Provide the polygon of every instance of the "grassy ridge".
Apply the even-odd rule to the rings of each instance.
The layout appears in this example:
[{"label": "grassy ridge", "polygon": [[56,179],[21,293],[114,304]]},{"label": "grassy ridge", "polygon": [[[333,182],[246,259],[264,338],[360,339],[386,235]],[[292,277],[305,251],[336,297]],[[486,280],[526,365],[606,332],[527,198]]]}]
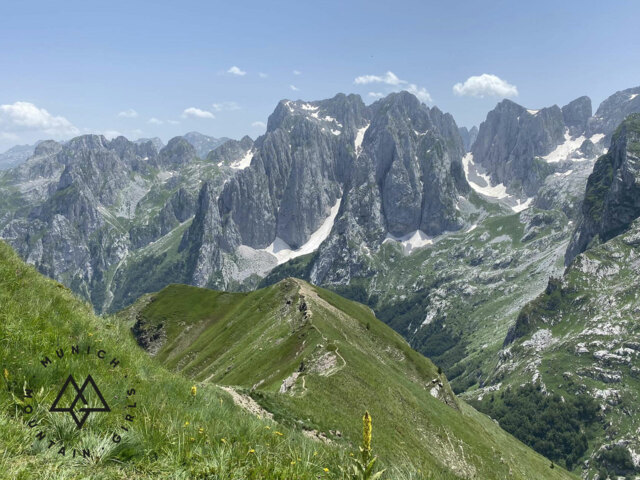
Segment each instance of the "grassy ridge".
[{"label": "grassy ridge", "polygon": [[571,478],[562,468],[549,469],[550,463],[501,430],[491,420],[455,399],[444,377],[430,361],[410,348],[400,336],[377,319],[369,308],[298,280],[287,279],[273,286],[249,293],[226,293],[173,284],[157,294],[146,297],[121,314],[130,325],[136,323],[136,330],[144,332],[161,332],[152,348],[158,361],[199,381],[233,386],[251,395],[283,424],[319,431],[338,444],[356,445],[359,437],[359,424],[351,421],[367,408],[374,418],[377,452],[387,465],[398,465],[418,476],[428,471],[427,478]]},{"label": "grassy ridge", "polygon": [[[0,379],[0,478],[23,479],[97,478],[104,479],[141,478],[202,478],[225,479],[278,478],[341,478],[336,467],[349,463],[347,451],[337,446],[327,446],[304,437],[298,430],[254,417],[235,406],[229,394],[212,385],[199,386],[195,398],[190,394],[193,382],[157,366],[135,343],[126,328],[112,318],[96,318],[89,306],[79,301],[63,286],[42,276],[19,260],[7,245],[0,242],[0,372],[7,372]],[[79,379],[91,373],[113,410],[113,414],[93,414],[79,435],[69,414],[48,413],[48,409],[69,372]],[[112,445],[111,432],[122,424],[122,396],[133,383],[139,407],[130,434],[124,435],[119,445]],[[108,360],[115,356],[121,364],[112,370],[95,356],[65,354],[62,360],[55,358],[56,348],[74,344],[104,348]],[[47,441],[36,440],[37,429],[45,430],[50,438],[63,438],[68,452],[64,458],[58,452],[58,445],[49,449]],[[90,458],[69,458],[73,447],[89,447],[93,453]],[[34,389],[34,398],[26,401],[22,398],[25,387]],[[52,365],[44,369],[40,363],[44,353],[52,359]],[[36,429],[29,428],[25,422],[36,417],[40,423]],[[30,417],[22,411],[27,402],[35,408]]]}]

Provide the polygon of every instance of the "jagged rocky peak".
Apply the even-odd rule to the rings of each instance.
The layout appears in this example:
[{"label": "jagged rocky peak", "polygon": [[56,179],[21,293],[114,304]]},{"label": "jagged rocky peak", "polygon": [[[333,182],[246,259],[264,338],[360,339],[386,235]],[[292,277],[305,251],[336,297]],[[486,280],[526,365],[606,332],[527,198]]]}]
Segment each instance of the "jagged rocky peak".
[{"label": "jagged rocky peak", "polygon": [[640,112],[627,117],[613,134],[609,152],[598,159],[588,180],[582,210],[582,217],[574,233],[565,257],[565,263],[569,264],[575,257],[594,243],[607,241],[623,232],[636,218],[640,217]]},{"label": "jagged rocky peak", "polygon": [[139,144],[144,143],[151,142],[159,152],[164,146],[165,146],[162,140],[158,137],[154,137],[150,138],[140,138],[136,140],[133,142]]},{"label": "jagged rocky peak", "polygon": [[50,155],[58,153],[62,148],[61,144],[53,140],[46,140],[37,144],[34,150],[33,156],[39,156]]},{"label": "jagged rocky peak", "polygon": [[565,141],[565,125],[561,109],[556,105],[538,110],[527,109],[509,100],[503,100],[488,115],[486,120],[481,124],[477,138],[471,149],[474,162],[485,168],[496,185],[500,183],[515,189],[521,188],[527,196],[534,196],[549,171],[541,164],[536,162],[535,157],[548,155],[558,145]]},{"label": "jagged rocky peak", "polygon": [[179,136],[171,139],[167,144],[160,152],[158,159],[158,163],[163,167],[169,169],[174,169],[182,167],[193,160],[197,155],[195,148],[183,137]]},{"label": "jagged rocky peak", "polygon": [[577,136],[582,134],[586,131],[589,118],[592,116],[592,106],[591,99],[585,95],[574,100],[568,104],[562,107],[562,113],[565,124],[569,129],[571,136]]},{"label": "jagged rocky peak", "polygon": [[600,134],[605,134],[605,147],[613,133],[623,120],[630,114],[640,112],[640,86],[616,92],[606,99],[600,104],[595,114],[588,122],[588,131],[589,135]]},{"label": "jagged rocky peak", "polygon": [[240,140],[229,140],[217,147],[208,154],[207,161],[221,166],[225,165],[235,169],[243,169],[249,166],[251,161],[254,142],[249,136],[245,136]]}]

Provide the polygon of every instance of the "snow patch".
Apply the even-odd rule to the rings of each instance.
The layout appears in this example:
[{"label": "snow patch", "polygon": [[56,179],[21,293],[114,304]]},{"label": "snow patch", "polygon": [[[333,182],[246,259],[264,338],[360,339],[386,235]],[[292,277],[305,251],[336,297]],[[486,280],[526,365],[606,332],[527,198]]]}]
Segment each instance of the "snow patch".
[{"label": "snow patch", "polygon": [[253,158],[253,150],[249,149],[246,153],[243,158],[234,162],[230,165],[231,168],[241,170],[246,168],[250,166],[252,158]]},{"label": "snow patch", "polygon": [[408,255],[417,249],[433,244],[433,239],[420,230],[417,230],[401,237],[394,236],[389,233],[388,232],[383,244],[390,241],[401,243],[404,253]]},{"label": "snow patch", "polygon": [[594,144],[596,144],[605,137],[605,134],[599,133],[593,135],[588,139]]},{"label": "snow patch", "polygon": [[473,231],[477,228],[477,224],[473,224],[469,229],[467,229],[465,233],[469,233]]},{"label": "snow patch", "polygon": [[319,109],[319,107],[306,103],[304,104],[302,104],[301,107],[304,110],[311,111],[315,111]]},{"label": "snow patch", "polygon": [[503,184],[492,186],[490,178],[487,174],[482,172],[482,168],[473,162],[473,153],[467,153],[463,158],[463,166],[467,180],[471,187],[477,192],[481,194],[492,198],[501,199],[508,197],[506,190],[506,186]]},{"label": "snow patch", "polygon": [[638,96],[638,95],[636,92],[635,94],[631,94],[629,98],[629,100],[632,100]]},{"label": "snow patch", "polygon": [[536,115],[539,111],[540,110],[527,109],[527,112],[531,114],[532,115]]},{"label": "snow patch", "polygon": [[355,146],[356,156],[360,152],[364,137],[366,130],[369,128],[370,124],[367,124],[366,126],[359,129],[357,131],[355,139]]},{"label": "snow patch", "polygon": [[518,213],[529,208],[534,199],[535,198],[531,197],[527,199],[527,200],[523,202],[519,199],[517,201],[516,205],[512,206],[511,207],[514,212]]},{"label": "snow patch", "polygon": [[262,250],[276,257],[278,266],[279,265],[299,256],[311,253],[315,251],[329,235],[333,226],[338,213],[342,198],[341,197],[331,209],[330,214],[321,225],[309,238],[306,243],[294,251],[285,241],[277,237],[272,244]]},{"label": "snow patch", "polygon": [[567,128],[565,132],[564,137],[565,141],[559,145],[549,154],[541,157],[544,160],[549,163],[556,163],[567,159],[574,152],[579,149],[582,144],[587,138],[582,135],[572,139]]}]

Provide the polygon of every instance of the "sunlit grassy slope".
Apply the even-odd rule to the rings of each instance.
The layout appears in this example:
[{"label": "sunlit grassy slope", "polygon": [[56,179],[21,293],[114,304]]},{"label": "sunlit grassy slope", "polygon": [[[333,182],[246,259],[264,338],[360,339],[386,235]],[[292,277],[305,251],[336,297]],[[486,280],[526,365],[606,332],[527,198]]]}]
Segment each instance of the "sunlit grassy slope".
[{"label": "sunlit grassy slope", "polygon": [[[158,362],[205,385],[212,383],[231,386],[254,398],[282,424],[326,435],[334,444],[353,450],[358,443],[360,423],[356,421],[366,408],[373,415],[376,451],[386,466],[401,466],[403,471],[427,478],[572,478],[563,469],[550,467],[550,463],[504,432],[493,422],[454,397],[445,378],[429,360],[412,350],[403,338],[377,319],[369,308],[298,280],[286,279],[273,286],[249,293],[226,293],[180,285],[171,285],[159,293],[146,296],[121,314],[125,324],[130,325]],[[388,478],[399,478],[397,473]]]}]

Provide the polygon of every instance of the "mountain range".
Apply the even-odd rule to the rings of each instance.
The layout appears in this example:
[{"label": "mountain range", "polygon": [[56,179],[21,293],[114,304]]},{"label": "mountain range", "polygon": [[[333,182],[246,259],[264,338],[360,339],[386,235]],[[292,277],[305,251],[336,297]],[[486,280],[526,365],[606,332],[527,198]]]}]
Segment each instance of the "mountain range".
[{"label": "mountain range", "polygon": [[[282,100],[268,119],[266,134],[256,139],[219,140],[193,133],[171,139],[165,147],[155,142],[87,135],[63,143],[41,141],[28,160],[0,174],[0,235],[26,261],[90,301],[97,312],[113,312],[133,304],[144,313],[140,298],[176,283],[236,292],[285,284],[295,296],[313,287],[285,278],[296,277],[367,305],[414,348],[443,368],[453,392],[510,426],[500,407],[508,401],[538,401],[540,391],[568,399],[589,395],[598,400],[601,412],[596,414],[583,405],[582,421],[570,435],[572,447],[558,452],[514,430],[510,432],[557,462],[590,478],[605,471],[626,476],[640,471],[640,448],[632,434],[638,427],[632,420],[640,388],[636,383],[636,330],[632,315],[638,309],[633,287],[637,278],[638,156],[640,87],[614,93],[593,112],[590,98],[582,96],[562,107],[528,109],[508,100],[502,100],[477,129],[459,129],[451,115],[426,106],[408,92],[394,93],[367,106],[358,95],[340,95],[318,102]],[[162,335],[185,351],[144,343],[170,367],[182,371],[196,341],[167,331]],[[229,368],[217,354],[207,353],[213,362],[184,370],[187,375],[202,380],[211,377],[224,384],[218,368]],[[264,378],[229,374],[235,384],[247,389]],[[266,392],[264,402],[277,410],[295,411],[295,405],[282,406]],[[275,377],[263,388],[280,389],[285,378]],[[539,391],[518,390],[522,382],[539,386]],[[137,330],[151,328],[142,312]]]}]

